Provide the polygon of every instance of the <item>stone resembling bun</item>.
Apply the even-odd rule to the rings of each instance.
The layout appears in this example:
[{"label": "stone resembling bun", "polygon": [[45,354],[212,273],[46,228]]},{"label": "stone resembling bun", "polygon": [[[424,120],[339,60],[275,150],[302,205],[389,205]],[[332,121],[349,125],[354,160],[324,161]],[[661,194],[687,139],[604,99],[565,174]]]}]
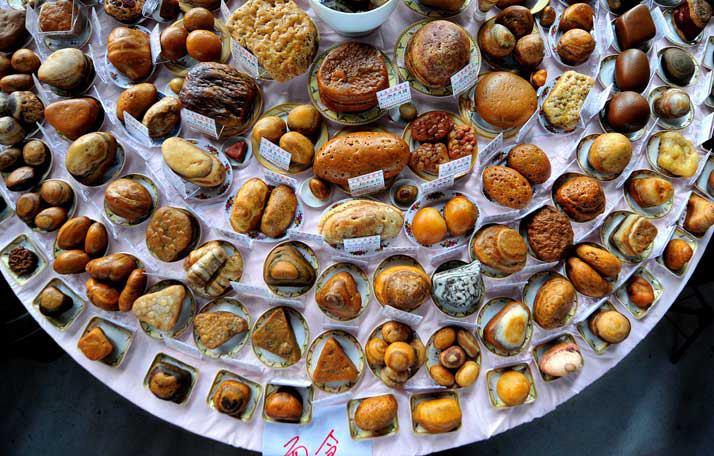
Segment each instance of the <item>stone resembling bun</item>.
[{"label": "stone resembling bun", "polygon": [[407,45],[405,61],[407,67],[411,74],[420,82],[430,88],[441,89],[450,85],[450,78],[469,63],[471,43],[468,35],[461,26],[445,20],[436,20],[425,25],[416,32]]},{"label": "stone resembling bun", "polygon": [[380,235],[382,241],[390,240],[396,237],[401,231],[404,220],[402,213],[395,207],[388,204],[370,200],[351,200],[334,207],[325,213],[318,224],[318,231],[327,243],[334,245],[340,244],[346,239],[376,235]]},{"label": "stone resembling bun", "polygon": [[516,129],[521,127],[531,116],[536,110],[538,105],[535,91],[528,81],[513,73],[509,72],[499,71],[488,73],[480,78],[475,90],[475,110],[486,122],[498,128],[505,129]]},{"label": "stone resembling bun", "polygon": [[572,219],[577,222],[586,222],[592,220],[604,211],[606,202],[604,193],[599,183],[593,178],[586,176],[576,176],[569,179],[561,185],[556,191],[555,200],[565,213]]}]

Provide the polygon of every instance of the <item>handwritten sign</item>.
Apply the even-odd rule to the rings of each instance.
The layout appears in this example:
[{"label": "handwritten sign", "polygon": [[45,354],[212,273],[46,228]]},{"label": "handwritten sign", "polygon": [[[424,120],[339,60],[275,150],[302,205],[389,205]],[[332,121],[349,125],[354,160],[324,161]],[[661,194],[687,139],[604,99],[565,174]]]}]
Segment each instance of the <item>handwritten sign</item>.
[{"label": "handwritten sign", "polygon": [[259,148],[261,156],[262,156],[267,160],[280,169],[284,170],[288,170],[291,162],[291,154],[287,151],[263,137],[261,140]]},{"label": "handwritten sign", "polygon": [[479,155],[479,162],[481,166],[489,163],[493,160],[494,156],[500,152],[503,146],[503,133],[499,133],[499,135],[489,142],[481,151]]},{"label": "handwritten sign", "polygon": [[455,97],[468,90],[475,85],[478,78],[478,68],[476,64],[470,61],[466,66],[456,73],[451,76],[451,81],[452,93]]},{"label": "handwritten sign", "polygon": [[291,177],[271,172],[272,171],[265,170],[264,173],[265,180],[271,185],[277,186],[283,184],[281,185],[286,185],[294,189],[298,188],[297,187],[297,180]]},{"label": "handwritten sign", "polygon": [[471,167],[472,155],[461,157],[461,158],[444,163],[438,166],[438,177],[441,178],[452,176],[455,178],[467,174]]},{"label": "handwritten sign", "polygon": [[293,240],[304,241],[314,243],[321,246],[324,241],[323,237],[318,234],[301,231],[293,228],[289,228],[287,232],[289,239]]},{"label": "handwritten sign", "polygon": [[131,115],[128,111],[124,111],[124,125],[127,131],[130,136],[138,141],[142,144],[146,146],[151,146],[151,140],[149,134],[148,128]]},{"label": "handwritten sign", "polygon": [[142,8],[142,15],[146,17],[151,17],[154,12],[159,6],[161,2],[161,0],[146,0]]},{"label": "handwritten sign", "polygon": [[377,92],[377,97],[380,109],[387,110],[411,101],[411,93],[410,84],[407,82],[403,82],[399,84]]},{"label": "handwritten sign", "polygon": [[367,194],[377,192],[385,188],[384,174],[382,169],[374,172],[347,179],[351,196],[358,196]]},{"label": "handwritten sign", "polygon": [[200,132],[210,136],[216,139],[220,138],[220,132],[215,121],[208,117],[187,109],[183,108],[181,112],[182,119],[192,128]]},{"label": "handwritten sign", "polygon": [[212,227],[215,229],[223,236],[230,239],[234,241],[238,244],[249,249],[252,248],[253,240],[249,237],[243,234],[239,233],[219,227]]},{"label": "handwritten sign", "polygon": [[382,252],[384,256],[399,255],[415,256],[418,252],[418,248],[415,246],[399,246],[397,247],[386,247]]},{"label": "handwritten sign", "polygon": [[485,225],[493,223],[500,223],[513,220],[517,218],[521,213],[517,210],[509,210],[494,214],[488,215],[483,217],[482,221],[482,225]]},{"label": "handwritten sign", "polygon": [[150,34],[150,46],[152,61],[155,65],[159,60],[161,55],[162,49],[160,41],[160,33],[159,24],[155,24],[157,25],[152,30]]},{"label": "handwritten sign", "polygon": [[231,16],[230,10],[224,0],[221,0],[220,5],[220,10],[222,18],[224,22],[228,22]]},{"label": "handwritten sign", "polygon": [[389,319],[398,321],[414,327],[418,326],[422,320],[423,316],[413,313],[403,311],[394,307],[388,305],[384,305],[381,311],[382,315]]},{"label": "handwritten sign", "polygon": [[318,404],[313,407],[313,417],[310,424],[303,426],[268,423],[264,423],[263,434],[263,446],[262,451],[264,456],[325,456],[348,455],[372,455],[372,444],[371,440],[356,441],[351,439],[344,405],[324,406]]},{"label": "handwritten sign", "polygon": [[256,79],[260,77],[260,69],[257,57],[234,40],[232,40],[231,43],[232,55],[237,59],[238,63],[248,74]]},{"label": "handwritten sign", "polygon": [[[106,69],[104,65],[99,65],[95,63],[94,65],[96,74],[104,84],[108,82],[108,78],[106,73]],[[98,59],[98,55],[95,51],[93,46],[91,43],[87,46],[89,47],[90,55],[94,63],[95,62],[101,62]]]},{"label": "handwritten sign", "polygon": [[351,253],[362,252],[364,251],[371,252],[375,251],[379,249],[381,245],[381,235],[375,235],[373,236],[359,237],[355,238],[345,239],[343,241],[344,251]]},{"label": "handwritten sign", "polygon": [[591,90],[588,94],[581,110],[581,118],[585,123],[598,113],[603,110],[612,90],[613,84],[610,84],[601,92],[597,95]]},{"label": "handwritten sign", "polygon": [[454,175],[447,175],[449,176],[441,177],[429,182],[427,182],[421,185],[422,192],[426,194],[432,193],[436,191],[446,189],[452,187],[454,184]]}]

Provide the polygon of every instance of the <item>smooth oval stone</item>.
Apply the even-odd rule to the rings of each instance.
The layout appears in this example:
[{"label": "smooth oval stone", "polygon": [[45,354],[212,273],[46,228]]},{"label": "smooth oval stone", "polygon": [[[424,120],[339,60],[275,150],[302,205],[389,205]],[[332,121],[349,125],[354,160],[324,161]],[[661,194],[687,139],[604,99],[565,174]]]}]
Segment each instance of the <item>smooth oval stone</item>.
[{"label": "smooth oval stone", "polygon": [[647,100],[638,93],[630,91],[626,91],[615,94],[608,105],[607,116],[607,120],[610,125],[615,131],[623,133],[631,133],[641,129],[647,124],[650,116],[650,109]]},{"label": "smooth oval stone", "polygon": [[661,58],[662,60],[662,67],[665,74],[671,81],[681,86],[687,85],[690,81],[694,74],[695,68],[693,60],[685,51],[674,48],[669,48],[664,51]]},{"label": "smooth oval stone", "polygon": [[638,49],[629,49],[620,53],[615,60],[615,69],[614,76],[616,86],[622,91],[628,91],[641,92],[645,90],[650,78],[650,68],[647,56],[644,52]]}]

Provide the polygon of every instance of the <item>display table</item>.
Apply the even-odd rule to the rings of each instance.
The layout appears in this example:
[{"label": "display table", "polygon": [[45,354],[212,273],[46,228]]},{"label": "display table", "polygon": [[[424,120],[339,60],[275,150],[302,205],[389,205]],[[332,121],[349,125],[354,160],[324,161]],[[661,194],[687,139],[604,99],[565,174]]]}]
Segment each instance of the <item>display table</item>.
[{"label": "display table", "polygon": [[[711,236],[711,230],[700,241],[686,273],[678,278],[653,258],[639,265],[625,264],[618,283],[622,283],[634,269],[642,265],[660,280],[664,292],[645,317],[638,320],[612,295],[608,300],[630,320],[633,330],[625,341],[598,354],[582,339],[574,323],[555,331],[545,331],[535,326],[529,348],[509,360],[495,355],[482,346],[481,374],[473,386],[458,391],[464,422],[458,431],[442,435],[419,436],[411,431],[409,395],[429,389],[433,384],[423,367],[403,390],[389,389],[366,368],[357,386],[345,396],[327,399],[343,406],[349,398],[395,393],[399,404],[399,433],[373,441],[373,454],[425,454],[479,441],[547,414],[592,383],[618,363],[644,338],[671,306],[693,272]],[[131,314],[120,315],[103,312],[90,304],[65,332],[54,327],[31,302],[50,279],[58,276],[51,269],[51,251],[54,235],[32,231],[15,216],[0,225],[0,236],[3,246],[22,233],[28,233],[50,264],[33,280],[21,287],[2,269],[14,292],[46,332],[86,370],[122,396],[152,414],[196,434],[239,447],[260,451],[263,446],[262,402],[250,422],[243,423],[208,407],[207,397],[216,373],[225,368],[265,385],[272,377],[308,379],[304,359],[286,370],[268,369],[258,361],[248,342],[236,356],[236,361],[196,357],[195,349],[170,346],[147,336]],[[128,137],[121,127],[107,121],[104,129],[113,131],[126,150],[127,160],[122,174],[141,173],[153,178],[160,188],[160,205],[188,207],[201,218],[203,232],[201,241],[226,238],[216,227],[226,229],[224,199],[208,202],[184,200],[160,174],[161,160],[160,148],[144,149]],[[50,177],[71,181],[81,196],[77,213],[104,222],[111,231],[110,252],[130,252],[144,261],[150,273],[185,280],[181,263],[163,263],[151,257],[144,244],[145,224],[130,228],[113,226],[101,215],[102,189],[79,188],[64,168],[63,155],[69,143],[55,138],[44,138],[60,147],[54,150],[55,163]],[[133,329],[134,339],[123,363],[117,368],[88,360],[77,348],[77,342],[88,321],[96,314]],[[196,368],[200,373],[186,405],[178,405],[155,398],[142,383],[149,367],[158,352],[164,352]],[[538,395],[533,403],[509,409],[496,409],[490,405],[485,379],[486,372],[492,368],[516,363],[529,361]],[[578,374],[545,383],[532,357],[532,346],[566,332],[574,336],[586,361]],[[595,116],[584,131],[557,137],[536,124],[523,140],[537,145],[550,155],[554,178],[566,171],[581,172],[573,154],[581,135],[601,131]],[[423,18],[401,3],[385,25],[360,41],[369,42],[392,56],[394,44],[404,27]],[[305,74],[287,83],[261,82],[265,110],[285,102],[309,103]],[[659,231],[655,249],[667,240],[686,203],[691,188],[685,180],[675,179],[674,207],[667,216],[653,220]],[[263,287],[262,272],[264,258],[274,244],[254,243],[250,249],[240,247],[247,265],[241,282]],[[454,189],[467,193],[477,204],[484,218],[504,211],[483,196],[479,166],[468,177],[457,182]],[[486,301],[497,296],[519,297],[529,274],[518,274],[503,280],[486,279]],[[439,327],[453,323],[428,300],[416,313],[424,317],[416,329],[424,343]],[[387,319],[374,298],[352,332],[364,346],[374,326]],[[316,308],[313,290],[304,297],[304,313],[309,325],[310,341],[326,329],[327,318]],[[412,90],[412,95],[420,112],[437,109],[459,112],[455,97],[429,98]],[[438,264],[431,264],[433,253],[410,243],[403,232],[391,247],[415,247],[417,258],[429,275]],[[263,177],[264,169],[254,158],[248,167],[234,171],[231,195],[250,177]],[[609,210],[630,209],[613,181],[603,183]],[[346,40],[315,19],[320,31],[320,52],[332,45]],[[271,305],[261,298],[240,297],[254,321]],[[573,223],[576,241],[599,241],[599,230],[588,225]],[[322,210],[305,206],[302,231],[315,233]],[[121,89],[96,79],[96,87],[106,106],[114,103]],[[474,4],[454,19],[475,37],[479,25],[473,18]],[[600,302],[579,294],[575,322],[584,319]],[[337,260],[333,251],[310,241],[322,270]],[[693,124],[682,132],[692,139],[711,110],[698,103]],[[697,103],[711,74],[702,68],[697,83],[686,89]],[[84,296],[86,275],[62,277],[80,296]],[[637,170],[649,168],[641,148],[647,137],[633,143]],[[389,252],[375,258],[357,260],[370,277],[377,265]],[[116,24],[99,7],[103,41]],[[548,55],[543,65],[553,76],[565,71]],[[163,89],[171,76],[165,68],[159,69],[155,84]],[[402,127],[385,118],[378,125],[401,135]],[[103,56],[104,44],[95,35],[91,42],[96,54]],[[319,408],[330,395],[317,390],[314,406]],[[209,140],[184,127],[181,137]],[[194,344],[190,329],[178,339],[193,348]],[[704,48],[703,43],[690,50],[700,61]],[[544,192],[538,204],[552,204],[549,190]],[[457,257],[468,261],[467,246],[462,247]],[[594,76],[598,64],[579,70]],[[661,36],[654,49],[669,45]],[[656,75],[649,88],[663,85]],[[297,3],[314,16],[305,0]],[[467,325],[474,325],[476,314],[464,320]],[[310,176],[309,172],[296,176],[300,182]],[[196,296],[198,309],[207,301]],[[332,201],[345,197],[336,190]],[[479,149],[489,142],[479,137]],[[240,2],[229,2],[229,8],[236,9]],[[331,136],[341,127],[331,125]],[[562,273],[562,263],[553,268]],[[596,82],[595,92],[604,89]],[[711,23],[704,36],[711,34]],[[150,276],[150,284],[159,278]],[[386,201],[386,194],[376,196]],[[530,256],[528,266],[535,264]]]}]

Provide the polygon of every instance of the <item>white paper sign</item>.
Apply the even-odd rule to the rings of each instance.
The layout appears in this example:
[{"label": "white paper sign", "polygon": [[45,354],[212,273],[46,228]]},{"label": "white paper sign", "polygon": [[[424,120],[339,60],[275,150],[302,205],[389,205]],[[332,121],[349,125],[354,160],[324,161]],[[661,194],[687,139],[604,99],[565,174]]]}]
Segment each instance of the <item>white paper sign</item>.
[{"label": "white paper sign", "polygon": [[100,20],[97,14],[97,8],[90,8],[91,12],[91,19],[93,26],[94,32],[98,42],[102,43],[103,42],[101,30],[102,28]]},{"label": "white paper sign", "polygon": [[411,101],[411,91],[409,82],[404,82],[377,92],[377,97],[380,109],[387,110]]},{"label": "white paper sign", "polygon": [[38,97],[42,102],[44,106],[50,105],[50,99],[48,94],[44,87],[36,76],[33,72],[32,77],[35,89]]},{"label": "white paper sign", "polygon": [[291,162],[291,154],[287,151],[263,137],[260,143],[260,154],[266,159],[277,167],[283,170],[288,170]]},{"label": "white paper sign", "polygon": [[500,152],[503,146],[503,133],[499,133],[499,135],[492,140],[480,151],[479,158],[479,162],[482,166],[486,164],[491,162],[496,154]]},{"label": "white paper sign", "polygon": [[304,241],[314,243],[321,246],[324,241],[323,237],[318,234],[301,231],[293,228],[289,228],[287,232],[289,239],[293,240]]},{"label": "white paper sign", "polygon": [[449,175],[444,177],[443,177],[421,184],[421,189],[424,194],[429,194],[437,191],[446,189],[452,187],[454,184],[454,175]]},{"label": "white paper sign", "polygon": [[409,391],[418,392],[436,391],[445,390],[446,387],[430,382],[430,380],[418,380],[412,377],[408,382],[404,384],[404,389]]},{"label": "white paper sign", "polygon": [[472,156],[468,155],[455,160],[450,161],[446,163],[440,164],[438,167],[438,177],[443,178],[448,176],[452,176],[455,178],[467,174],[471,167],[472,160]]},{"label": "white paper sign", "polygon": [[517,210],[507,210],[509,211],[504,211],[497,214],[493,214],[489,215],[483,217],[482,221],[482,225],[485,225],[493,223],[499,223],[513,220],[519,216],[520,212]]},{"label": "white paper sign", "polygon": [[165,179],[169,181],[173,187],[179,194],[179,195],[185,199],[190,198],[196,194],[200,191],[201,187],[194,184],[185,180],[173,172],[172,170],[168,169],[166,165],[162,165],[162,173]]},{"label": "white paper sign", "polygon": [[541,263],[541,262],[528,266],[521,270],[518,274],[526,276],[527,275],[531,275],[536,273],[554,268],[558,263],[558,261],[553,261],[555,262]]},{"label": "white paper sign", "polygon": [[[151,140],[149,136],[148,128],[131,115],[130,113],[125,111],[124,114],[124,125],[127,131],[131,136],[142,144],[146,146],[151,146]],[[143,154],[142,152],[142,157],[146,158]]]},{"label": "white paper sign", "polygon": [[142,8],[142,15],[146,17],[151,17],[156,9],[158,8],[161,1],[162,0],[146,0]]},{"label": "white paper sign", "polygon": [[502,283],[497,284],[493,283],[486,286],[486,293],[490,296],[497,296],[502,294],[520,290],[527,282],[525,281],[518,281],[520,282]]},{"label": "white paper sign", "polygon": [[157,25],[152,30],[150,34],[150,46],[152,61],[155,65],[159,61],[161,54],[162,50],[160,40],[160,33],[159,24],[155,24]]},{"label": "white paper sign", "polygon": [[613,84],[610,84],[601,92],[597,95],[591,90],[588,94],[581,110],[581,119],[585,122],[589,121],[594,116],[598,113],[603,110],[611,92]]},{"label": "white paper sign", "polygon": [[459,258],[464,250],[464,246],[452,246],[454,247],[447,248],[438,253],[431,255],[430,261],[432,265],[440,264],[448,260],[453,259]]},{"label": "white paper sign", "polygon": [[651,258],[656,258],[661,256],[666,248],[666,247],[673,235],[677,225],[673,225],[668,227],[664,234],[661,238],[661,242],[656,242],[651,255]]},{"label": "white paper sign", "polygon": [[470,61],[466,66],[456,73],[451,76],[451,81],[452,93],[455,97],[468,90],[475,85],[478,78],[478,68],[476,64]]},{"label": "white paper sign", "polygon": [[697,129],[696,143],[699,148],[700,146],[712,137],[712,130],[714,126],[714,111],[701,120]]},{"label": "white paper sign", "polygon": [[243,234],[234,232],[234,231],[224,229],[220,227],[213,227],[217,231],[223,236],[232,240],[236,242],[236,243],[249,249],[252,248],[253,240],[249,237]]},{"label": "white paper sign", "polygon": [[231,365],[238,367],[243,370],[245,370],[257,374],[262,374],[264,370],[263,366],[256,363],[251,362],[248,360],[242,360],[233,358],[221,357],[220,360],[225,363]]},{"label": "white paper sign", "polygon": [[305,304],[302,300],[285,298],[274,295],[268,290],[264,288],[237,282],[230,282],[233,289],[237,294],[245,296],[256,297],[265,299],[272,303],[280,305],[285,305],[301,309],[305,308]]},{"label": "white paper sign", "polygon": [[410,326],[415,327],[419,325],[423,318],[423,316],[414,313],[406,312],[396,308],[389,305],[384,305],[381,311],[382,315],[390,319],[398,321],[406,324]]},{"label": "white paper sign", "polygon": [[163,337],[162,340],[166,346],[186,355],[190,356],[196,359],[203,359],[202,353],[194,346],[179,340],[174,339],[169,337]]},{"label": "white paper sign", "polygon": [[382,169],[368,174],[362,175],[348,179],[348,184],[351,196],[358,196],[377,192],[385,188],[384,174]]},{"label": "white paper sign", "polygon": [[375,235],[371,236],[352,238],[343,240],[343,246],[345,251],[351,253],[361,252],[365,251],[370,253],[379,249],[381,245],[381,239],[380,235]]},{"label": "white paper sign", "polygon": [[181,114],[182,119],[192,128],[216,139],[220,138],[220,132],[216,124],[215,120],[182,107]]},{"label": "white paper sign", "polygon": [[[528,120],[520,129],[515,139],[516,143],[522,143],[525,139],[527,134],[536,124],[538,120],[539,110],[536,110],[531,116]],[[502,135],[502,133],[499,134]]]},{"label": "white paper sign", "polygon": [[232,38],[231,42],[232,54],[237,60],[240,65],[248,74],[256,79],[260,77],[260,69],[257,57],[234,40]]},{"label": "white paper sign", "polygon": [[231,14],[229,9],[227,6],[226,2],[223,0],[221,0],[220,5],[220,9],[222,18],[224,22],[228,22],[229,18],[230,20]]},{"label": "white paper sign", "polygon": [[264,174],[265,179],[270,185],[277,186],[283,184],[295,189],[297,188],[297,180],[291,177],[275,173],[265,169]]},{"label": "white paper sign", "polygon": [[415,246],[403,246],[399,247],[387,247],[382,251],[383,256],[400,255],[416,256],[418,252],[418,248]]},{"label": "white paper sign", "polygon": [[106,72],[106,68],[104,64],[100,63],[101,61],[100,56],[96,53],[92,44],[91,43],[87,46],[89,47],[90,55],[94,63],[95,71],[97,75],[103,83],[108,83],[108,78]]}]

